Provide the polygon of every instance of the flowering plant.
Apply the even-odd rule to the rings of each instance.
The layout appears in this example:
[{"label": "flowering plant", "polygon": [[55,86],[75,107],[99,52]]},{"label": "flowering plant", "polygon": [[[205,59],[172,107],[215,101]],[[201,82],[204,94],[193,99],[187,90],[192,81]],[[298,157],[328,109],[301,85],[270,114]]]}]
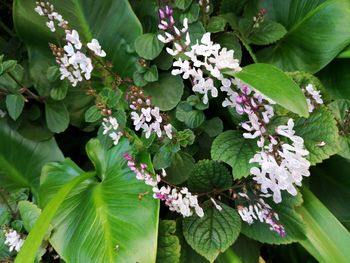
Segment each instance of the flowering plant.
[{"label": "flowering plant", "polygon": [[169,1],[143,0],[94,1],[86,0],[37,1],[9,0],[0,9],[9,20],[5,24],[0,20],[1,32],[0,83],[0,225],[0,262],[249,262],[285,260],[282,252],[292,253],[294,257],[329,262],[345,262],[349,259],[348,204],[342,200],[349,194],[348,162],[350,158],[349,127],[350,123],[347,66],[349,59],[350,29],[347,24],[350,17],[350,3],[345,0],[307,1],[249,0],[175,0]]}]

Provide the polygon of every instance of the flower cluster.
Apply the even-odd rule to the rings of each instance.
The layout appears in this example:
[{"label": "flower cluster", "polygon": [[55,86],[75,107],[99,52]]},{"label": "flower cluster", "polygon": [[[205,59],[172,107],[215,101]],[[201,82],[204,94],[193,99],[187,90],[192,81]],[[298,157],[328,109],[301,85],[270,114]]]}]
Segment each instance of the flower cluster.
[{"label": "flower cluster", "polygon": [[117,145],[119,141],[123,134],[121,131],[118,131],[119,123],[118,125],[117,119],[111,116],[108,117],[104,118],[103,119],[102,125],[103,129],[103,135],[108,135],[113,141],[114,145]]},{"label": "flower cluster", "polygon": [[[282,201],[281,190],[285,190],[293,196],[297,195],[297,191],[295,185],[301,186],[303,176],[309,176],[310,174],[309,170],[310,162],[304,158],[310,153],[304,149],[304,142],[302,138],[295,135],[293,119],[289,119],[287,125],[279,125],[276,130],[278,137],[269,136],[270,143],[262,148],[250,161],[252,163],[258,163],[260,167],[253,167],[250,172],[254,175],[253,179],[261,185],[261,192],[265,194],[269,194],[268,190],[272,190],[274,202],[279,203]],[[281,137],[288,138],[292,143],[290,144],[281,142]]]},{"label": "flower cluster", "polygon": [[193,91],[203,95],[203,103],[208,104],[208,93],[213,97],[218,97],[218,91],[214,84],[214,80],[210,77],[205,77],[204,71],[209,72],[210,75],[224,83],[228,81],[221,72],[224,69],[228,69],[236,72],[241,70],[238,60],[234,58],[234,51],[221,48],[220,44],[214,44],[210,38],[210,33],[205,33],[202,38],[201,41],[191,46],[190,50],[184,53],[188,58],[188,60],[183,60],[180,58],[173,63],[173,67],[172,74],[175,75],[183,74],[183,78],[186,79],[190,78],[193,84]]},{"label": "flower cluster", "polygon": [[163,180],[160,178],[167,176],[164,168],[161,175],[152,175],[147,169],[147,164],[140,163],[138,164],[129,153],[124,153],[124,159],[128,160],[127,164],[130,169],[135,173],[137,179],[144,181],[148,185],[153,186],[153,197],[162,201],[168,206],[170,211],[175,211],[183,215],[183,217],[188,217],[192,215],[194,210],[196,214],[200,217],[204,216],[203,209],[199,206],[197,196],[190,193],[186,187],[179,189],[175,187],[170,187],[169,185],[158,188],[158,183]]},{"label": "flower cluster", "polygon": [[[65,44],[63,48],[58,47],[54,44],[50,44],[50,47],[55,57],[58,64],[61,75],[61,80],[67,79],[71,82],[72,86],[75,86],[84,79],[89,80],[91,77],[91,73],[93,69],[92,61],[90,57],[86,56],[82,50],[83,45],[80,40],[79,34],[76,30],[68,28],[68,22],[63,19],[61,15],[53,11],[54,9],[53,5],[48,2],[39,1],[35,10],[40,16],[46,16],[49,20],[47,25],[53,33],[56,30],[54,21],[57,21],[59,26],[64,29],[66,46]],[[96,39],[92,39],[87,45],[87,48],[91,50],[96,56],[102,57],[106,56],[105,50],[104,52]]]},{"label": "flower cluster", "polygon": [[175,56],[185,51],[190,44],[190,37],[188,31],[188,20],[186,17],[183,21],[183,25],[182,29],[178,29],[175,25],[175,21],[173,17],[173,12],[172,8],[167,5],[163,8],[159,9],[160,24],[158,26],[160,30],[164,31],[164,35],[159,34],[158,39],[162,42],[166,44],[173,43],[173,49],[167,47],[166,50],[170,55]]},{"label": "flower cluster", "polygon": [[4,229],[5,235],[5,239],[4,244],[9,246],[9,251],[11,252],[14,250],[18,252],[19,252],[24,242],[24,239],[20,237],[22,236],[16,232],[18,231],[11,229],[6,229],[5,231]]},{"label": "flower cluster", "polygon": [[41,16],[45,16],[48,18],[48,22],[46,22],[47,27],[49,28],[51,32],[55,32],[56,31],[55,22],[56,22],[58,26],[64,29],[68,29],[68,23],[67,21],[63,19],[62,15],[54,11],[54,6],[48,2],[46,2],[41,0],[36,2],[36,6],[34,10]]},{"label": "flower cluster", "polygon": [[[247,85],[241,81],[237,79],[231,79],[231,80],[224,82],[220,90],[227,93],[227,98],[223,101],[222,105],[225,107],[229,106],[235,108],[237,113],[241,115],[246,114],[249,120],[240,124],[247,132],[243,134],[244,138],[252,139],[256,138],[260,136],[260,140],[258,142],[258,146],[262,147],[264,143],[264,137],[262,136],[266,131],[266,126],[274,115],[273,107],[269,104],[274,104],[274,102],[266,98],[257,92],[255,92]],[[231,87],[233,83],[237,88],[237,92],[233,91]]]},{"label": "flower cluster", "polygon": [[245,199],[251,203],[247,206],[238,205],[237,208],[239,214],[243,221],[247,222],[249,224],[253,224],[255,220],[259,220],[261,223],[265,223],[269,225],[271,230],[275,231],[278,234],[283,237],[286,235],[286,230],[285,232],[284,226],[278,223],[279,218],[277,213],[273,211],[269,205],[265,203],[262,197],[255,201],[250,200],[249,196],[245,193],[238,193],[238,197]]},{"label": "flower cluster", "polygon": [[133,111],[131,113],[131,118],[136,131],[142,129],[145,133],[145,137],[148,139],[153,131],[160,138],[164,132],[168,138],[172,139],[172,126],[170,123],[166,124],[166,115],[161,113],[159,107],[153,106],[149,97],[145,97],[142,89],[134,86],[130,86],[127,96],[127,99],[130,103],[130,107]]},{"label": "flower cluster", "polygon": [[[257,163],[260,167],[252,167],[250,173],[254,175],[253,179],[260,184],[261,192],[266,196],[271,196],[269,189],[272,193],[273,199],[276,203],[282,202],[281,190],[286,190],[292,195],[297,195],[296,185],[300,186],[303,176],[309,176],[309,169],[310,163],[304,158],[310,153],[304,147],[304,142],[302,138],[295,135],[293,119],[289,119],[288,124],[278,126],[276,130],[276,134],[270,134],[267,130],[267,125],[275,114],[272,105],[274,102],[254,91],[250,87],[239,80],[232,79],[223,83],[221,90],[227,93],[227,97],[223,103],[223,106],[234,107],[239,114],[246,114],[249,120],[241,123],[242,128],[248,131],[243,134],[244,138],[251,139],[258,138],[257,144],[261,149],[250,161],[250,163]],[[233,85],[237,88],[233,91]]]},{"label": "flower cluster", "polygon": [[316,90],[312,84],[308,84],[305,88],[306,89],[302,89],[307,99],[308,109],[310,113],[313,112],[316,106],[319,105],[323,104],[322,95],[321,97],[320,91]]},{"label": "flower cluster", "polygon": [[186,187],[182,187],[181,189],[173,188],[169,186],[163,186],[159,189],[158,187],[154,187],[153,190],[154,194],[153,197],[160,200],[164,201],[167,206],[168,206],[170,211],[174,211],[179,213],[183,215],[183,217],[188,217],[193,215],[193,209],[199,217],[203,217],[204,215],[203,209],[199,206],[197,196],[190,193]]}]

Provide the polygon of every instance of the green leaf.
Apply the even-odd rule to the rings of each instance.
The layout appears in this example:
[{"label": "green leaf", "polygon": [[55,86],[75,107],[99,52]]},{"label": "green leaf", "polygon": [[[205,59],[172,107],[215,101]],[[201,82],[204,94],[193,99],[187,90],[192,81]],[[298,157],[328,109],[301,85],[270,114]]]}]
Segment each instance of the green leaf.
[{"label": "green leaf", "polygon": [[122,95],[120,90],[112,90],[111,88],[107,87],[106,87],[102,89],[102,90],[98,95],[99,100],[105,104],[107,105],[107,107],[111,108],[115,107],[118,103]]},{"label": "green leaf", "polygon": [[135,49],[137,53],[139,56],[148,60],[152,60],[158,56],[161,52],[164,46],[162,42],[158,40],[157,35],[158,34],[152,33],[148,33],[140,36],[136,38],[134,45],[135,45]]},{"label": "green leaf", "polygon": [[156,65],[152,65],[145,73],[143,77],[144,77],[144,81],[145,80],[148,82],[154,82],[158,80],[158,72],[157,67]]},{"label": "green leaf", "polygon": [[259,24],[259,27],[255,28],[254,29],[249,37],[250,42],[256,45],[268,45],[273,43],[281,39],[287,32],[287,31],[284,26],[274,21],[268,20],[266,20]]},{"label": "green leaf", "polygon": [[304,205],[297,210],[303,218],[306,225],[306,235],[307,239],[299,241],[302,246],[320,262],[347,262],[350,257],[350,252],[349,248],[350,240],[350,234],[344,227],[324,205],[317,199],[312,192],[303,187],[302,192],[304,199]]},{"label": "green leaf", "polygon": [[185,182],[188,178],[193,168],[195,161],[193,157],[189,154],[185,152],[180,151],[173,154],[172,154],[171,158],[171,162],[170,166],[166,169],[167,174],[166,179],[169,182],[176,185]]},{"label": "green leaf", "polygon": [[189,8],[188,7],[187,11],[181,13],[180,16],[180,21],[183,21],[185,17],[186,18],[188,19],[188,23],[192,23],[197,21],[199,16],[200,8],[198,4],[199,3],[193,2]]},{"label": "green leaf", "polygon": [[214,141],[212,145],[211,151],[211,155],[213,160],[222,161],[228,164],[232,167],[233,171],[233,178],[238,179],[248,176],[250,173],[250,168],[254,166],[249,161],[254,155],[258,149],[255,140],[250,140],[244,139],[241,133],[237,131],[226,131],[219,135]]},{"label": "green leaf", "polygon": [[240,235],[234,244],[231,248],[238,256],[241,259],[242,263],[255,263],[259,262],[260,252],[259,243],[242,235]]},{"label": "green leaf", "polygon": [[223,132],[223,124],[222,120],[218,117],[214,117],[214,118],[204,122],[201,127],[210,137],[215,137],[221,133]]},{"label": "green leaf", "polygon": [[[275,0],[270,0],[273,4],[277,3],[276,6],[279,10],[279,17],[283,12],[284,20],[294,17],[293,21],[293,25],[288,25],[289,31],[282,40],[275,45],[264,49],[257,53],[259,61],[273,64],[284,70],[292,71],[297,70],[313,73],[317,72],[325,66],[343,50],[350,43],[350,27],[347,26],[350,15],[350,2],[346,0],[328,0],[317,6],[320,1],[312,1],[308,4],[309,1],[287,2]],[[269,8],[266,13],[270,13]],[[307,9],[304,5],[308,5]]]},{"label": "green leaf", "polygon": [[[294,129],[297,135],[302,137],[304,141],[305,148],[310,152],[308,159],[312,165],[319,163],[333,155],[337,153],[339,149],[338,140],[338,130],[335,119],[332,114],[327,108],[322,106],[314,111],[308,119],[300,118],[295,121],[295,125]],[[326,144],[323,146],[319,146],[323,142]]]},{"label": "green leaf", "polygon": [[206,27],[207,31],[213,33],[221,32],[224,31],[225,27],[227,23],[226,19],[224,17],[220,16],[214,16],[212,17],[211,17],[207,26]]},{"label": "green leaf", "polygon": [[[81,1],[75,0],[69,0],[64,2],[56,0],[51,2],[54,6],[56,11],[62,15],[64,19],[68,21],[70,27],[75,29],[79,32],[80,38],[85,43],[96,37],[107,54],[106,60],[111,61],[114,67],[114,70],[123,76],[131,76],[135,69],[135,63],[138,58],[131,50],[135,39],[142,34],[142,27],[139,21],[133,12],[127,0],[120,0],[116,1],[110,0],[96,2],[92,0]],[[30,63],[32,63],[33,52],[37,53],[54,61],[48,46],[48,42],[55,42],[55,34],[49,31],[45,24],[45,19],[37,14],[34,10],[36,5],[35,2],[23,0],[15,0],[13,8],[14,24],[18,34],[30,48]],[[38,79],[40,76],[31,75],[34,79]]]},{"label": "green leaf", "polygon": [[214,189],[224,189],[230,187],[232,184],[232,177],[229,171],[225,166],[218,162],[210,160],[201,160],[196,163],[189,177],[188,182],[188,186],[192,191],[197,192],[208,192]]},{"label": "green leaf", "polygon": [[340,129],[339,134],[339,141],[340,151],[337,153],[341,156],[345,158],[350,159],[350,140],[349,131],[350,127],[349,120],[350,100],[335,100],[335,101],[329,104],[328,106],[331,111],[333,114],[338,124],[338,128]]},{"label": "green leaf", "polygon": [[182,147],[186,147],[193,144],[196,136],[194,135],[193,131],[189,129],[185,129],[185,130],[177,132],[176,137],[177,143],[179,143]]},{"label": "green leaf", "polygon": [[273,211],[277,213],[279,217],[279,221],[278,222],[284,226],[286,232],[286,236],[282,237],[278,235],[275,231],[271,230],[269,225],[261,222],[257,220],[252,224],[243,223],[242,228],[242,233],[248,237],[263,243],[272,244],[289,244],[289,243],[301,240],[305,238],[305,228],[302,217],[295,211],[295,207],[299,207],[302,203],[302,198],[300,194],[295,197],[290,195],[287,193],[283,193],[282,198],[283,202],[277,205],[273,201],[265,200],[272,207]]},{"label": "green leaf", "polygon": [[50,97],[55,100],[62,100],[66,97],[68,90],[68,82],[66,81],[60,81],[58,85],[50,90]]},{"label": "green leaf", "polygon": [[167,70],[172,67],[173,61],[173,57],[168,54],[167,52],[163,51],[162,51],[158,57],[154,60],[154,62],[157,66],[159,69],[163,70]]},{"label": "green leaf", "polygon": [[0,75],[4,74],[8,72],[10,72],[15,69],[16,65],[17,65],[17,61],[13,60],[9,60],[2,62],[1,67],[2,65],[2,69]]},{"label": "green leaf", "polygon": [[19,92],[17,91],[21,88],[18,83],[19,82],[20,84],[23,78],[24,72],[23,68],[20,64],[16,64],[14,68],[9,73],[12,75],[6,74],[0,75],[0,86],[5,89],[11,91],[11,93],[12,93]]},{"label": "green leaf", "polygon": [[173,150],[171,145],[162,145],[156,153],[153,159],[153,163],[154,169],[158,170],[160,169],[169,167],[171,164],[171,159],[173,154]]},{"label": "green leaf", "polygon": [[350,77],[349,64],[349,60],[345,59],[346,60],[335,59],[317,74],[320,79],[329,93],[331,94],[333,98],[338,99],[350,99],[350,89],[348,88],[350,84]]},{"label": "green leaf", "polygon": [[15,120],[19,117],[23,110],[25,99],[21,94],[11,94],[6,96],[6,106],[9,114],[12,119]]},{"label": "green leaf", "polygon": [[58,209],[66,197],[75,187],[88,178],[94,175],[93,173],[83,173],[83,174],[75,178],[71,181],[67,183],[57,192],[55,192],[53,199],[50,201],[42,212],[26,239],[22,247],[15,260],[15,263],[21,263],[34,262],[38,250],[50,226],[50,224]]},{"label": "green leaf", "polygon": [[167,73],[160,74],[157,82],[150,83],[144,87],[145,94],[152,97],[152,102],[157,106],[163,111],[168,111],[174,108],[179,102],[181,98],[183,93],[184,85],[181,76],[173,76]]},{"label": "green leaf", "polygon": [[85,120],[86,122],[90,122],[92,123],[97,121],[102,117],[101,110],[96,105],[92,105],[85,113]]},{"label": "green leaf", "polygon": [[175,0],[174,3],[175,7],[176,7],[183,10],[187,9],[191,4],[192,2],[192,0]]},{"label": "green leaf", "polygon": [[320,200],[337,218],[341,222],[349,229],[350,215],[350,204],[348,201],[350,197],[350,193],[348,189],[350,188],[350,177],[348,176],[348,172],[350,164],[348,160],[345,159],[338,156],[334,156],[329,159],[325,161],[320,165],[318,165],[311,170],[310,184],[309,185],[310,189]]},{"label": "green leaf", "polygon": [[192,248],[211,262],[213,262],[220,252],[224,252],[230,245],[232,245],[239,235],[241,224],[240,218],[236,211],[230,207],[220,202],[216,202],[223,208],[219,212],[215,207],[212,202],[208,200],[203,204],[204,216],[201,218],[196,215],[183,219],[183,233],[187,242],[189,243]]},{"label": "green leaf", "polygon": [[[154,262],[156,257],[158,218],[159,202],[153,198],[151,194],[146,195],[139,201],[139,193],[152,192],[151,187],[136,179],[134,174],[129,168],[122,155],[126,152],[133,153],[127,139],[121,139],[118,145],[107,151],[103,149],[96,140],[91,140],[87,146],[88,155],[100,175],[100,179],[92,178],[83,182],[70,193],[58,210],[52,222],[53,230],[50,242],[65,262]],[[60,163],[51,163],[44,168],[41,181],[40,204],[45,207],[55,193],[68,181],[75,180],[86,173],[70,160]],[[140,153],[140,162],[147,164],[149,169],[153,169],[148,156]]]},{"label": "green leaf", "polygon": [[52,139],[42,142],[36,142],[26,139],[13,130],[3,121],[1,121],[0,130],[0,175],[1,187],[2,187],[9,191],[13,191],[14,189],[25,188],[30,188],[35,197],[36,196],[41,170],[45,163],[52,161],[59,161],[63,160],[63,156],[54,139]]},{"label": "green leaf", "polygon": [[60,74],[59,67],[57,66],[52,66],[48,68],[46,75],[47,79],[51,82],[55,82],[59,78]]},{"label": "green leaf", "polygon": [[136,86],[140,87],[144,87],[148,83],[144,78],[144,74],[137,71],[135,71],[133,75],[133,80]]},{"label": "green leaf", "polygon": [[157,256],[156,263],[177,263],[179,262],[181,246],[178,238],[175,234],[176,228],[176,221],[170,220],[161,220],[159,223],[158,245],[157,252]]},{"label": "green leaf", "polygon": [[46,101],[45,106],[45,111],[46,121],[47,125],[51,132],[58,133],[62,132],[68,128],[69,122],[69,114],[66,107],[64,103],[60,102],[50,101]]},{"label": "green leaf", "polygon": [[18,203],[18,207],[21,217],[21,218],[23,221],[23,225],[26,231],[29,232],[30,232],[34,224],[40,215],[41,213],[41,209],[36,206],[36,205],[28,201],[21,201]]},{"label": "green leaf", "polygon": [[255,63],[257,64],[252,64],[245,67],[240,72],[232,74],[261,93],[271,99],[285,108],[304,117],[308,117],[309,114],[306,100],[300,88],[296,84],[293,80],[280,70],[272,65],[260,63]]},{"label": "green leaf", "polygon": [[176,118],[181,121],[185,123],[189,128],[197,128],[204,122],[205,118],[205,116],[203,112],[199,110],[193,110],[191,105],[187,102],[182,102],[177,106],[176,111]]}]

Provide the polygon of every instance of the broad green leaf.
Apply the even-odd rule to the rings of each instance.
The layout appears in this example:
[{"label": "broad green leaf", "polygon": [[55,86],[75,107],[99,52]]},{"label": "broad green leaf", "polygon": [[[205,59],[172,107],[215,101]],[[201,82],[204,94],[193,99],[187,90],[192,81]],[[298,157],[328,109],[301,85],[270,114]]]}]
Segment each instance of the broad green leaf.
[{"label": "broad green leaf", "polygon": [[350,58],[350,47],[348,46],[347,48],[340,53],[337,57],[338,58],[344,58],[346,59]]},{"label": "broad green leaf", "polygon": [[[24,72],[23,68],[20,64],[16,64],[14,68],[11,71],[6,74],[0,75],[0,87],[3,89],[11,91],[11,93],[19,92],[18,91],[18,90],[20,87],[18,83],[22,83],[21,82],[23,78]],[[11,74],[11,76],[8,74],[9,73]]]},{"label": "broad green leaf", "polygon": [[350,218],[350,204],[348,201],[350,198],[350,194],[349,190],[350,186],[350,179],[348,172],[350,165],[350,161],[338,156],[334,156],[325,161],[320,165],[318,165],[311,170],[310,184],[309,185],[310,189],[320,200],[337,218],[341,222],[349,228]]},{"label": "broad green leaf", "polygon": [[1,63],[1,70],[0,75],[5,74],[3,73],[11,72],[15,67],[17,63],[17,61],[13,60],[8,60]]},{"label": "broad green leaf", "polygon": [[166,169],[167,175],[166,180],[171,183],[176,185],[180,184],[187,180],[194,166],[195,162],[194,158],[189,154],[185,152],[180,151],[173,154],[172,154],[171,158],[171,162],[170,166]]},{"label": "broad green leaf", "polygon": [[222,0],[220,3],[220,12],[221,14],[228,13],[234,13],[238,15],[240,15],[244,8],[248,0]]},{"label": "broad green leaf", "polygon": [[[319,163],[333,155],[337,153],[339,149],[338,140],[338,129],[334,117],[330,111],[326,107],[322,106],[314,111],[308,119],[300,118],[295,121],[295,125],[294,129],[297,135],[303,137],[305,147],[309,152],[308,160],[310,161],[312,165]],[[322,146],[323,142],[326,144]]]},{"label": "broad green leaf", "polygon": [[275,231],[271,230],[269,225],[261,222],[257,220],[252,224],[250,225],[246,223],[242,223],[242,233],[248,237],[263,243],[272,244],[286,244],[304,239],[305,237],[305,227],[303,222],[303,218],[294,210],[302,204],[302,198],[300,194],[295,197],[290,195],[287,193],[283,193],[282,198],[283,202],[277,205],[272,201],[266,200],[273,210],[278,214],[279,220],[278,222],[284,226],[286,232],[286,236],[282,237],[278,235]]},{"label": "broad green leaf", "polygon": [[[126,139],[122,139],[118,145],[107,151],[103,149],[96,140],[91,140],[87,145],[88,155],[96,169],[100,179],[93,178],[81,184],[71,192],[62,204],[52,222],[53,230],[50,242],[62,258],[67,262],[154,262],[156,257],[159,201],[153,199],[152,194],[145,195],[139,200],[140,194],[151,193],[151,187],[136,179],[135,175],[129,168],[123,157],[124,152],[133,152]],[[81,176],[84,172],[71,161],[67,160],[63,163],[53,163],[46,166],[42,175],[40,195],[40,204],[45,207],[49,200],[65,182]],[[139,161],[145,163],[152,169],[148,156],[141,155]]]},{"label": "broad green leaf", "polygon": [[20,213],[23,224],[24,227],[27,232],[30,232],[34,224],[40,215],[41,213],[41,209],[37,207],[34,203],[27,201],[20,201],[18,204],[18,209]]},{"label": "broad green leaf", "polygon": [[296,24],[302,20],[308,13],[316,8],[326,0],[286,0],[282,1],[276,0],[266,0],[261,3],[261,7],[266,9],[266,13],[265,16],[270,19],[278,22],[285,26],[289,30]]},{"label": "broad green leaf", "polygon": [[191,5],[192,1],[193,0],[175,0],[174,3],[175,6],[180,9],[184,10],[186,9]]},{"label": "broad green leaf", "polygon": [[223,132],[223,124],[222,120],[218,117],[215,117],[211,119],[204,122],[201,127],[210,137],[215,137],[221,133]]},{"label": "broad green leaf", "polygon": [[137,53],[139,56],[148,60],[152,60],[158,56],[161,52],[163,48],[164,44],[160,41],[158,40],[157,35],[158,34],[152,33],[148,33],[140,36],[136,38],[134,45],[135,45],[135,49]]},{"label": "broad green leaf", "polygon": [[297,209],[304,221],[306,226],[306,235],[307,239],[299,241],[302,246],[320,262],[335,262],[344,263],[348,262],[350,255],[349,244],[350,246],[350,234],[344,227],[324,205],[317,199],[312,192],[303,187],[302,192],[304,200],[303,206]]},{"label": "broad green leaf", "polygon": [[45,104],[45,113],[47,126],[50,130],[51,131],[55,133],[59,133],[62,132],[68,128],[69,122],[69,114],[65,105],[63,102],[47,101]]},{"label": "broad green leaf", "polygon": [[208,192],[214,189],[224,189],[232,186],[232,177],[228,169],[222,164],[218,162],[210,160],[202,160],[197,162],[194,167],[190,174],[188,181],[188,186],[192,191],[197,192]]},{"label": "broad green leaf", "polygon": [[222,211],[218,211],[210,200],[208,200],[203,204],[204,216],[201,218],[196,215],[183,219],[183,233],[186,240],[194,250],[206,258],[211,262],[213,262],[220,252],[224,252],[228,247],[234,243],[238,236],[240,231],[241,223],[240,217],[234,209],[220,202],[217,203],[222,207]]},{"label": "broad green leaf", "polygon": [[257,64],[252,64],[245,67],[240,72],[232,74],[233,75],[264,95],[289,110],[302,116],[306,117],[309,115],[306,100],[301,90],[292,79],[280,70],[272,65],[260,63],[255,63]]},{"label": "broad green leaf", "polygon": [[25,98],[20,94],[11,94],[6,96],[6,106],[9,114],[12,119],[15,120],[19,117],[22,112],[24,106]]},{"label": "broad green leaf", "polygon": [[226,251],[219,255],[217,259],[216,258],[215,263],[242,263],[242,262],[239,257],[232,249],[228,248]]},{"label": "broad green leaf", "polygon": [[41,142],[35,142],[24,138],[15,131],[10,128],[4,121],[1,121],[0,130],[0,176],[1,186],[7,190],[12,191],[19,188],[30,188],[32,192],[36,196],[38,185],[39,187],[39,179],[42,167],[48,162],[53,161],[59,161],[63,160],[63,156],[54,139]]},{"label": "broad green leaf", "polygon": [[152,97],[152,102],[157,106],[163,111],[168,111],[174,108],[179,102],[182,96],[183,92],[184,85],[181,76],[173,76],[167,73],[160,74],[157,82],[150,83],[144,87],[145,94]]},{"label": "broad green leaf", "polygon": [[238,179],[248,176],[250,173],[250,168],[254,166],[248,162],[254,155],[258,149],[255,140],[244,139],[241,133],[237,131],[226,131],[219,135],[214,141],[212,145],[211,151],[211,155],[213,160],[222,161],[228,164],[232,167],[233,173],[233,178]]},{"label": "broad green leaf", "polygon": [[160,147],[158,151],[156,153],[153,159],[153,163],[154,169],[158,170],[162,168],[166,168],[170,166],[173,153],[174,153],[181,149],[180,148],[179,146],[175,146],[171,144],[167,144],[169,145],[164,145]]},{"label": "broad green leaf", "polygon": [[50,226],[50,224],[58,209],[61,205],[64,200],[71,191],[78,185],[90,177],[94,175],[93,173],[83,173],[83,174],[75,178],[71,181],[67,183],[59,189],[59,191],[54,193],[54,197],[52,199],[43,210],[41,214],[27,237],[22,247],[15,260],[15,263],[23,263],[34,262],[38,251],[43,240]]},{"label": "broad green leaf", "polygon": [[157,66],[159,69],[163,70],[167,70],[172,67],[173,61],[173,57],[168,54],[167,52],[163,51],[162,51],[158,57],[154,60],[154,62]]},{"label": "broad green leaf", "polygon": [[99,109],[96,105],[92,105],[85,113],[85,121],[88,122],[94,122],[99,120],[102,116],[101,109]]},{"label": "broad green leaf", "polygon": [[[68,21],[70,26],[78,31],[82,40],[86,43],[96,37],[107,54],[106,59],[112,62],[115,70],[120,74],[130,76],[134,71],[137,57],[129,51],[133,45],[135,39],[142,34],[142,28],[140,23],[126,0],[111,1],[113,0],[101,1],[86,0],[84,1],[73,0],[63,1],[53,0],[51,2],[59,13]],[[15,0],[13,10],[14,22],[16,30],[25,43],[34,50],[43,54],[47,57],[50,57],[50,51],[46,43],[55,41],[55,36],[45,25],[46,20],[38,15],[34,10],[36,4],[32,1],[20,0]],[[30,62],[32,62],[32,57],[30,53]]]},{"label": "broad green leaf", "polygon": [[259,243],[242,235],[240,235],[232,247],[233,250],[238,256],[241,259],[242,263],[255,263],[259,262],[260,251],[259,244]]},{"label": "broad green leaf", "polygon": [[338,59],[335,59],[328,65],[317,74],[320,79],[329,93],[331,94],[333,98],[338,99],[350,99],[350,89],[348,88],[350,84],[350,74],[349,70],[350,64],[350,60],[346,59],[342,60]]},{"label": "broad green leaf", "polygon": [[221,32],[224,31],[225,27],[227,23],[226,19],[224,17],[220,16],[214,16],[212,17],[211,17],[207,26],[206,27],[207,31],[213,33]]},{"label": "broad green leaf", "polygon": [[274,21],[268,20],[266,20],[259,24],[259,27],[255,28],[254,29],[248,39],[252,43],[256,45],[266,45],[271,44],[281,39],[287,32],[287,31],[284,27],[284,26]]},{"label": "broad green leaf", "polygon": [[9,247],[4,243],[6,239],[5,237],[5,233],[2,231],[0,231],[0,259],[2,259],[9,258],[11,255],[9,251]]},{"label": "broad green leaf", "polygon": [[179,238],[175,235],[176,227],[176,221],[170,220],[161,220],[159,223],[158,245],[157,252],[157,256],[156,263],[177,263],[179,262],[181,246],[180,245]]},{"label": "broad green leaf", "polygon": [[[297,70],[306,71],[311,73],[315,73],[324,67],[344,49],[350,42],[350,27],[347,26],[350,15],[350,2],[346,0],[328,0],[317,6],[320,1],[311,1],[311,4],[306,4],[310,1],[300,1],[296,3],[293,1],[286,1],[291,4],[286,6],[285,1],[276,4],[276,8],[284,8],[279,10],[278,15],[282,13],[285,19],[289,19],[287,13],[295,17],[292,26],[287,26],[289,30],[285,37],[275,45],[264,49],[257,53],[259,61],[273,64],[284,70],[292,71]],[[292,13],[298,10],[302,10],[296,15]],[[273,4],[279,0],[272,0]],[[269,13],[269,8],[266,12]]]},{"label": "broad green leaf", "polygon": [[349,124],[350,118],[349,114],[350,112],[350,100],[335,100],[335,101],[329,104],[328,106],[329,108],[332,112],[338,124],[339,132],[339,141],[340,151],[337,153],[341,156],[345,158],[350,159],[350,136],[349,132],[350,126],[350,122]]}]

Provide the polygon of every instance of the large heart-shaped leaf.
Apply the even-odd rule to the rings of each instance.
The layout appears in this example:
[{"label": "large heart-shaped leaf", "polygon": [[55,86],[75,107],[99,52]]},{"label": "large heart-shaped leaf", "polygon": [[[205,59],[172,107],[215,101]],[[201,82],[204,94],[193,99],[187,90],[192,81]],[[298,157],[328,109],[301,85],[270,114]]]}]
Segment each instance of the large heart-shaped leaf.
[{"label": "large heart-shaped leaf", "polygon": [[14,130],[9,127],[3,119],[0,123],[0,176],[1,186],[9,190],[20,188],[30,188],[33,193],[35,194],[39,185],[39,180],[42,167],[48,162],[55,161],[59,161],[63,160],[63,156],[54,139],[51,139],[47,141],[39,142],[34,142],[23,137]]},{"label": "large heart-shaped leaf", "polygon": [[[138,194],[152,192],[151,188],[135,178],[135,174],[129,169],[123,157],[123,153],[132,151],[127,140],[123,140],[115,147],[106,152],[97,140],[91,140],[87,146],[87,152],[96,169],[97,174],[101,181],[94,179],[89,179],[73,190],[62,204],[52,223],[54,229],[50,241],[53,246],[63,259],[68,262],[154,262],[156,256],[159,203],[149,194],[140,199]],[[85,173],[69,159],[60,164],[55,163],[47,165],[43,171],[40,192],[40,205],[45,206],[53,195],[67,182]]]},{"label": "large heart-shaped leaf", "polygon": [[[119,74],[131,76],[134,69],[137,57],[134,53],[130,53],[135,39],[142,34],[142,27],[127,1],[123,0],[114,1],[112,0],[96,1],[90,0],[69,0],[63,1],[53,0],[52,3],[57,11],[68,21],[70,26],[78,31],[82,40],[89,41],[93,38],[97,38],[101,44],[102,48],[106,51],[108,60],[112,61],[114,68]],[[42,49],[41,52],[45,53],[49,52],[48,41],[55,41],[55,34],[50,32],[45,25],[45,19],[36,14],[34,10],[36,1],[17,0],[14,3],[14,21],[17,32],[27,45],[36,49]]]},{"label": "large heart-shaped leaf", "polygon": [[[296,70],[301,70],[313,73],[317,72],[325,66],[345,48],[350,42],[350,27],[348,26],[350,15],[350,2],[347,0],[329,0],[317,6],[321,1],[288,1],[270,0],[274,6],[272,13],[280,19],[282,13],[285,18],[281,19],[289,29],[289,31],[284,38],[275,45],[266,48],[257,53],[259,61],[273,64],[285,70],[291,71]],[[267,13],[271,12],[268,6]]]}]

